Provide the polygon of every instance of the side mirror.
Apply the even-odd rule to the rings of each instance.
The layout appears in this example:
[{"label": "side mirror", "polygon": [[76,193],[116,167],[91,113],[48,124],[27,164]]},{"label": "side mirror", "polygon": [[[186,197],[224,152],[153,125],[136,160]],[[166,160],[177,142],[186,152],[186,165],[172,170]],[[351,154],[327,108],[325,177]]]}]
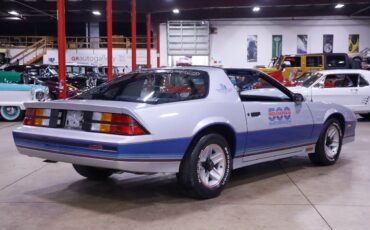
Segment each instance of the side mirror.
[{"label": "side mirror", "polygon": [[284,63],[282,64],[281,65],[281,69],[284,69],[288,66]]},{"label": "side mirror", "polygon": [[296,94],[293,94],[293,100],[296,104],[300,104],[305,101],[305,99],[303,95],[298,93],[294,93]]}]

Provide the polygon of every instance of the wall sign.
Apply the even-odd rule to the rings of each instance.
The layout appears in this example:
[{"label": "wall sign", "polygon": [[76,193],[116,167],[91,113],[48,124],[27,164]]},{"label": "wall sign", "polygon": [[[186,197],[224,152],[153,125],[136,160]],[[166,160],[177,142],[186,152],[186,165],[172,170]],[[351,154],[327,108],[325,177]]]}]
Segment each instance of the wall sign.
[{"label": "wall sign", "polygon": [[257,62],[257,35],[248,35],[247,40],[247,61],[250,62]]},{"label": "wall sign", "polygon": [[326,34],[324,35],[323,36],[323,53],[333,53],[333,41],[334,35],[330,34]]},{"label": "wall sign", "polygon": [[307,54],[308,39],[308,35],[297,35],[297,54]]},{"label": "wall sign", "polygon": [[282,35],[272,35],[272,55],[273,59],[274,57],[278,57],[282,55]]},{"label": "wall sign", "polygon": [[349,37],[349,53],[358,53],[359,51],[359,43],[360,35],[358,34],[350,34]]}]

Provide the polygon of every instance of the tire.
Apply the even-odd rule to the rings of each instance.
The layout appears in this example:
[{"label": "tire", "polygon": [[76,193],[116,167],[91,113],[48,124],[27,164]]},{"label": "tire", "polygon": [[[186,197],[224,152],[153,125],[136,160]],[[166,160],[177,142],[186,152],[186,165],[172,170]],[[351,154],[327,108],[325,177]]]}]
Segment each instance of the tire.
[{"label": "tire", "polygon": [[7,121],[15,121],[20,120],[23,114],[21,108],[17,106],[4,106],[0,108],[0,114],[3,119]]},{"label": "tire", "polygon": [[366,113],[368,114],[360,114],[360,116],[367,120],[370,120],[370,113]]},{"label": "tire", "polygon": [[316,144],[315,153],[309,154],[309,157],[312,163],[319,165],[326,166],[335,164],[339,157],[341,151],[342,145],[343,136],[341,127],[339,121],[336,119],[330,119],[325,122],[323,129],[320,135],[319,139]]},{"label": "tire", "polygon": [[78,173],[82,176],[92,180],[104,180],[111,176],[114,172],[115,174],[115,170],[108,169],[95,167],[86,166],[78,165],[73,164],[73,166],[77,173]]},{"label": "tire", "polygon": [[178,181],[183,191],[189,196],[200,199],[210,199],[219,196],[226,184],[229,180],[232,167],[232,162],[230,150],[228,142],[226,141],[224,137],[218,134],[207,134],[199,139],[195,145],[189,151],[185,156],[180,167],[180,171],[177,175]]}]

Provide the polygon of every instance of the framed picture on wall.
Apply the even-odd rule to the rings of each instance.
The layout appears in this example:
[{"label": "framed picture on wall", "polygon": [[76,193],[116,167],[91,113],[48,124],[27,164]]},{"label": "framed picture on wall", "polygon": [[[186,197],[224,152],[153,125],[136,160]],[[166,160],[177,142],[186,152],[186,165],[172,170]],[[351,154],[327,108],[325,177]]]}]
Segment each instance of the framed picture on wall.
[{"label": "framed picture on wall", "polygon": [[272,56],[273,58],[278,57],[282,55],[282,35],[272,35]]},{"label": "framed picture on wall", "polygon": [[307,53],[308,41],[308,35],[297,35],[297,54],[305,54]]},{"label": "framed picture on wall", "polygon": [[358,53],[359,51],[359,43],[360,35],[358,34],[350,34],[349,37],[349,53]]},{"label": "framed picture on wall", "polygon": [[333,53],[333,41],[334,35],[330,34],[326,34],[324,35],[323,36],[323,53]]},{"label": "framed picture on wall", "polygon": [[257,46],[258,48],[257,41],[257,35],[248,35],[247,40],[247,61],[250,62],[257,62]]}]

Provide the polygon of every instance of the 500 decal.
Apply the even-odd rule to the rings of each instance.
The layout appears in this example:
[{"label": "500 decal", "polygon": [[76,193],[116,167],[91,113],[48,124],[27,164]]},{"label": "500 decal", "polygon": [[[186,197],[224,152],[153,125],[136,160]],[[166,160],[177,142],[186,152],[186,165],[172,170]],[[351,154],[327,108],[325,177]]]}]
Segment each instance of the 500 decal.
[{"label": "500 decal", "polygon": [[289,107],[283,107],[285,108],[279,107],[275,108],[269,108],[268,111],[268,117],[270,125],[279,124],[291,123],[291,111]]}]

